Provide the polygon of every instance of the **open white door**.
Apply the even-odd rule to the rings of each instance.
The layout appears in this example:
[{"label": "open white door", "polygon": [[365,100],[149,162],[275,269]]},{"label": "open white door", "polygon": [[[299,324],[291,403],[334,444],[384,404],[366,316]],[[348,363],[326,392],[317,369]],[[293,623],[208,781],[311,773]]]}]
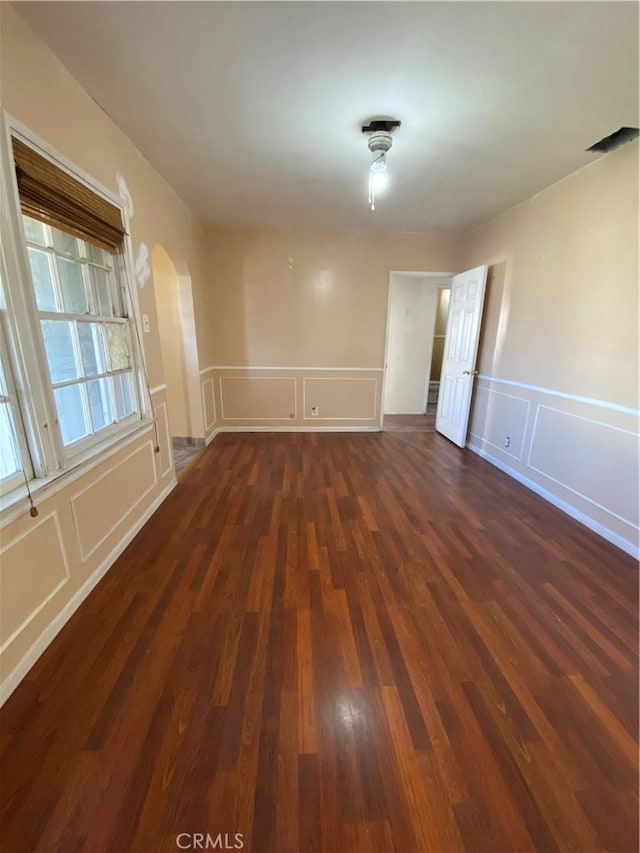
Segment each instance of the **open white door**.
[{"label": "open white door", "polygon": [[436,429],[460,447],[465,447],[474,377],[477,373],[475,366],[481,323],[488,266],[484,265],[452,277],[451,293],[444,347],[444,351],[436,418]]}]

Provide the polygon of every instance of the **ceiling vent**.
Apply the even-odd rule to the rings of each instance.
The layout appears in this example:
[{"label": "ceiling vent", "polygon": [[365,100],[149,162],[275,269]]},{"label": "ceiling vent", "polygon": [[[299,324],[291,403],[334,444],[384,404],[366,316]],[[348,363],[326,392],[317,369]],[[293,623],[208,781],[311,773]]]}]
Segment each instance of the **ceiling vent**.
[{"label": "ceiling vent", "polygon": [[586,149],[586,151],[608,153],[637,138],[640,132],[638,128],[628,127],[622,127],[607,137],[605,137]]}]

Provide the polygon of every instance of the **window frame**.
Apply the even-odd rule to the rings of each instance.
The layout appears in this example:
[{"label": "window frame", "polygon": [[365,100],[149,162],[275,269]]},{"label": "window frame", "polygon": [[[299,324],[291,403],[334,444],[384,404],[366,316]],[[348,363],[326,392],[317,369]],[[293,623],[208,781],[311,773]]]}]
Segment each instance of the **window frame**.
[{"label": "window frame", "polygon": [[[71,260],[81,264],[83,284],[90,308],[91,290],[87,280],[89,266],[100,269],[107,269],[103,265],[77,255],[65,254],[57,250],[53,242],[46,245],[29,240],[25,232],[25,250],[33,249],[49,256],[49,265],[56,301],[63,309],[58,311],[39,309],[36,298],[36,310],[39,321],[70,322],[76,326],[72,334],[77,363],[83,362],[79,352],[81,346],[77,336],[78,324],[117,325],[125,327],[128,331],[132,363],[130,368],[114,371],[107,369],[103,372],[91,375],[85,374],[61,382],[50,379],[53,394],[59,388],[77,385],[86,385],[93,381],[122,374],[132,374],[134,382],[133,392],[136,408],[131,414],[115,421],[102,429],[92,432],[62,447],[67,458],[72,459],[111,435],[119,433],[124,426],[140,421],[142,404],[136,379],[136,369],[133,349],[135,330],[130,317],[117,315],[111,316],[88,313],[80,314],[64,310],[63,288],[57,263],[58,259]],[[114,263],[114,282],[117,288],[117,297],[120,309],[126,315],[128,300],[126,282],[122,279],[126,273],[121,270],[120,255],[112,255]],[[90,414],[85,410],[86,423],[91,424]],[[42,223],[47,235],[52,226]],[[83,392],[82,397],[84,410],[87,402]],[[105,369],[108,356],[105,350]],[[115,398],[112,402],[115,412]]]},{"label": "window frame", "polygon": [[[81,465],[97,458],[119,442],[153,423],[152,408],[146,379],[145,358],[128,214],[123,201],[53,149],[43,140],[4,110],[0,110],[0,178],[5,189],[0,200],[0,226],[2,233],[2,267],[6,306],[6,340],[9,365],[15,386],[18,415],[23,426],[25,444],[29,452],[23,463],[32,491],[48,484]],[[13,159],[12,138],[18,139],[119,209],[126,232],[121,249],[114,256],[124,318],[111,318],[117,322],[127,322],[130,332],[134,392],[139,411],[128,417],[65,447],[62,439],[40,324],[40,319],[27,251],[28,245],[24,228]],[[0,504],[0,509],[18,499],[27,491],[24,487],[4,492]],[[91,314],[83,317],[90,322]]]}]

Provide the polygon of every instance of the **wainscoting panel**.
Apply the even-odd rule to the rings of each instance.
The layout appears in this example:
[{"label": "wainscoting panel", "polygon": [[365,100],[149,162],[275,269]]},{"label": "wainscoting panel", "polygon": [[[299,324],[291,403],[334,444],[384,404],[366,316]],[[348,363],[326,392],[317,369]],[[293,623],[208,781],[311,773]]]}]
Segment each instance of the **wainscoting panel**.
[{"label": "wainscoting panel", "polygon": [[168,417],[167,405],[166,401],[153,406],[154,407],[160,452],[158,461],[160,473],[160,479],[163,479],[173,472],[173,458]]},{"label": "wainscoting panel", "polygon": [[[57,514],[53,512],[41,519],[26,532],[3,545],[0,551],[0,588],[2,592],[0,599],[0,652],[4,651],[15,638],[32,620],[38,613],[69,580],[70,574]],[[25,570],[28,566],[37,566],[37,571],[27,576]]]},{"label": "wainscoting panel", "polygon": [[71,498],[71,507],[83,563],[87,560],[148,495],[156,485],[157,481],[152,441],[148,441],[121,460],[118,464]]},{"label": "wainscoting panel", "polygon": [[219,381],[221,404],[221,418],[222,422],[231,420],[260,421],[281,421],[297,418],[296,384],[295,377],[281,376],[220,376]]},{"label": "wainscoting panel", "polygon": [[[522,459],[526,431],[530,406],[529,400],[512,394],[485,387],[478,387],[475,393],[473,411],[469,433],[476,438],[482,438],[486,444],[517,460]],[[480,428],[483,432],[479,433]]]},{"label": "wainscoting panel", "polygon": [[215,393],[214,386],[214,382],[213,378],[206,378],[201,384],[203,406],[205,427],[205,433],[209,432],[215,425],[216,421]]},{"label": "wainscoting panel", "polygon": [[[632,555],[640,555],[639,541],[638,420],[640,413],[620,405],[511,381],[482,376],[477,380],[470,423],[468,447]],[[510,447],[505,447],[505,436],[510,436]]]},{"label": "wainscoting panel", "polygon": [[638,524],[638,468],[629,464],[637,452],[638,437],[631,432],[594,420],[540,404],[536,413],[528,461],[528,467],[613,515],[631,524]]},{"label": "wainscoting panel", "polygon": [[[266,431],[293,430],[377,430],[379,426],[381,390],[383,371],[377,368],[259,367],[238,367],[212,366],[201,371],[201,385],[205,410],[207,443],[220,431],[245,429]],[[311,414],[312,407],[317,407],[318,415]],[[211,400],[207,404],[207,393]]]},{"label": "wainscoting panel", "polygon": [[[376,414],[378,383],[377,377],[356,377],[324,376],[322,377],[303,378],[303,416],[305,420],[374,421]],[[318,415],[312,415],[312,407],[317,407]]]}]

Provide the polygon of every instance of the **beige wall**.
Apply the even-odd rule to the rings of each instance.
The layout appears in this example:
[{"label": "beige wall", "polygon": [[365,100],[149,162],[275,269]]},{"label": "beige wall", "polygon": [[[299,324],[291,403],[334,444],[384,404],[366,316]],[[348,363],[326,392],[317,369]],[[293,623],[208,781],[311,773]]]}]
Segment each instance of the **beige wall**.
[{"label": "beige wall", "polygon": [[[459,268],[458,239],[447,235],[387,234],[345,234],[237,229],[212,229],[207,232],[207,256],[210,287],[210,330],[214,360],[202,374],[203,396],[209,400],[207,422],[209,435],[217,428],[300,428],[304,429],[377,428],[380,413],[389,277],[392,270],[453,271]],[[318,405],[319,416],[310,415],[310,406]]]},{"label": "beige wall", "polygon": [[[151,385],[159,387],[151,399],[157,416],[159,453],[153,452],[157,440],[149,427],[106,454],[55,481],[55,485],[36,495],[40,515],[33,519],[28,514],[3,516],[0,571],[1,610],[0,633],[0,699],[9,693],[140,526],[175,484],[157,321],[153,281],[138,290],[141,312],[149,315],[151,332],[143,337]],[[117,172],[125,177],[135,208],[130,231],[135,253],[142,241],[150,247],[162,242],[182,278],[191,282],[195,312],[206,329],[206,297],[202,275],[202,231],[195,218],[166,183],[30,30],[8,3],[0,3],[2,107],[60,153],[115,193]],[[199,435],[205,434],[197,362],[194,375]],[[204,358],[208,358],[209,335],[202,335]]]},{"label": "beige wall", "polygon": [[638,547],[638,144],[624,146],[466,236],[463,266],[490,265],[479,361],[480,373],[470,427],[470,446],[632,553]]},{"label": "beige wall", "polygon": [[208,266],[211,295],[212,364],[246,366],[381,367],[383,362],[389,276],[391,270],[454,271],[458,269],[458,241],[452,236],[401,234],[345,234],[263,231],[223,229],[207,232]]}]

